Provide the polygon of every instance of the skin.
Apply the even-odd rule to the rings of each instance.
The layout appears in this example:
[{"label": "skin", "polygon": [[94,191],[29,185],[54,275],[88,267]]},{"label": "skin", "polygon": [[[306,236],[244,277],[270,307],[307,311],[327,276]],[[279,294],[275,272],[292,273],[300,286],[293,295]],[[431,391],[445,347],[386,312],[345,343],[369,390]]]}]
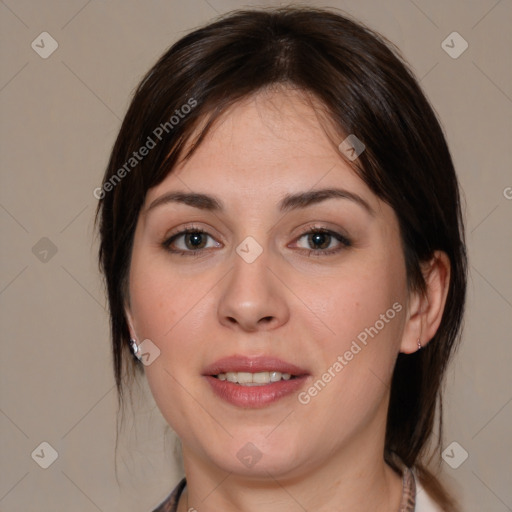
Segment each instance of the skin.
[{"label": "skin", "polygon": [[[233,106],[224,114],[189,161],[180,163],[159,185],[149,190],[136,229],[129,278],[129,302],[126,309],[132,335],[138,342],[148,338],[160,349],[160,356],[144,370],[159,409],[181,440],[188,486],[179,503],[179,512],[194,508],[199,512],[222,511],[388,511],[398,510],[402,491],[400,477],[383,460],[383,450],[390,381],[398,352],[415,352],[419,337],[424,347],[438,327],[445,302],[450,270],[446,255],[438,252],[425,268],[427,295],[409,292],[397,218],[391,207],[380,200],[342,158],[313,111],[297,91],[265,91]],[[271,355],[302,367],[310,373],[305,391],[345,353],[362,330],[373,325],[396,302],[403,307],[308,404],[300,404],[295,393],[260,409],[241,409],[218,398],[201,375],[205,366],[223,357],[238,354],[252,356]],[[334,198],[284,213],[276,207],[284,195],[331,187],[341,188],[359,196],[371,207],[371,213],[354,200]],[[148,209],[154,200],[171,191],[194,192],[214,195],[224,204],[224,211],[213,212],[174,202]],[[172,235],[191,226],[205,230],[202,252],[196,256],[173,254],[161,244]],[[264,252],[249,264],[234,250],[248,236],[253,236]],[[328,236],[316,243],[307,237],[311,225],[340,233],[352,241],[349,247]],[[246,468],[235,455],[249,441],[263,454],[254,467]],[[173,249],[192,250],[190,237],[181,236],[173,242]],[[327,247],[333,254],[309,254]]]}]

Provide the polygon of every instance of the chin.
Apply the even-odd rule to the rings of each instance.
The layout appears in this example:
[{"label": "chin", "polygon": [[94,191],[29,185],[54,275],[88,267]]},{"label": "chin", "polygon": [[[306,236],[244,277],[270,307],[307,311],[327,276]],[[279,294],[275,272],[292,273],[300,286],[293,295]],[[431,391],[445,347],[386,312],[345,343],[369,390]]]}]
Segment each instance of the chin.
[{"label": "chin", "polygon": [[244,477],[260,480],[268,480],[269,476],[280,478],[297,475],[310,457],[300,450],[300,446],[292,443],[283,443],[280,439],[270,443],[260,432],[258,436],[238,436],[230,441],[229,446],[218,446],[214,453],[210,453],[211,461],[223,471]]}]

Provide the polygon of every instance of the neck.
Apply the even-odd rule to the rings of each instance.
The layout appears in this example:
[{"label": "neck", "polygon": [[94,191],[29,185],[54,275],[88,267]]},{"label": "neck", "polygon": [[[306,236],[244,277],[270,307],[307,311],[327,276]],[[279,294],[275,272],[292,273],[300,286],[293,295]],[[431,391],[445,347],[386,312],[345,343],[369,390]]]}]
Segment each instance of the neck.
[{"label": "neck", "polygon": [[183,454],[187,479],[187,486],[180,500],[178,512],[187,512],[194,509],[200,512],[212,512],[220,510],[227,512],[243,510],[249,512],[264,511],[273,512],[314,510],[318,512],[335,510],[339,512],[361,512],[369,510],[380,512],[398,511],[402,494],[402,479],[383,459],[383,440],[371,439],[352,439],[348,446],[335,452],[318,467],[311,467],[299,474],[272,476],[269,470],[257,478],[228,473],[210,465],[196,456],[184,446]]}]

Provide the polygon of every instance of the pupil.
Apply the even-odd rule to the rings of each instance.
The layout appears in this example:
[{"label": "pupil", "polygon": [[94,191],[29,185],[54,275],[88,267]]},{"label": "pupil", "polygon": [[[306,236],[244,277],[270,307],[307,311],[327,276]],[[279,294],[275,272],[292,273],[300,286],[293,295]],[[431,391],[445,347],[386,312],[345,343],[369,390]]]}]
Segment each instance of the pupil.
[{"label": "pupil", "polygon": [[322,233],[316,233],[311,235],[310,236],[310,240],[313,244],[322,246],[319,248],[323,249],[329,246],[329,241],[330,235]]},{"label": "pupil", "polygon": [[192,233],[187,236],[187,244],[188,248],[197,249],[200,245],[204,245],[204,241],[202,240],[203,234],[201,233]]}]

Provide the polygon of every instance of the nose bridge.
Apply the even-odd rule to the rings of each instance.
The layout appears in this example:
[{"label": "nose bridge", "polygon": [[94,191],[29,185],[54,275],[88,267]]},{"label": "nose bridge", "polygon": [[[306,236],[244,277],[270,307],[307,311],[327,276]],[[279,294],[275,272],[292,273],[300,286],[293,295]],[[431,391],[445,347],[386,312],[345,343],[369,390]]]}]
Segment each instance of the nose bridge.
[{"label": "nose bridge", "polygon": [[262,246],[253,237],[247,237],[237,246],[236,251],[233,255],[233,268],[225,282],[218,306],[219,321],[226,325],[236,324],[247,330],[255,330],[269,325],[276,326],[286,321],[288,317],[288,310],[282,286],[273,274],[269,267],[272,266],[272,256],[270,251]]},{"label": "nose bridge", "polygon": [[230,286],[233,291],[249,298],[253,295],[255,300],[259,297],[269,293],[268,288],[272,285],[269,281],[271,273],[268,267],[271,263],[268,250],[261,249],[261,253],[254,248],[250,242],[242,242],[237,248],[233,263],[233,269],[230,280]]}]

